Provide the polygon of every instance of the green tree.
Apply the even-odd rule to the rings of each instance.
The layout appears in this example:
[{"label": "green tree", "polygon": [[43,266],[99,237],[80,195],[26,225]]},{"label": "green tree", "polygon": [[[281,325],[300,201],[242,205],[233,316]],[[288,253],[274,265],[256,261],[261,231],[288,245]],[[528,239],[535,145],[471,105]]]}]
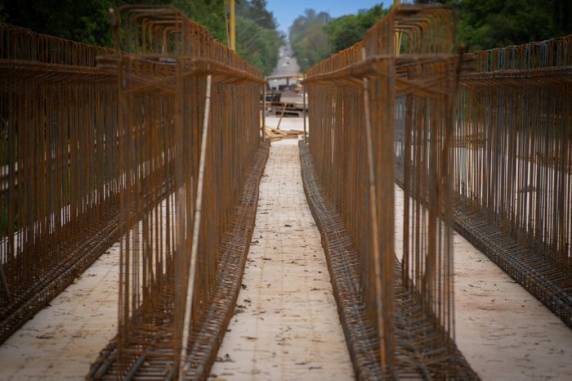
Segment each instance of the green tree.
[{"label": "green tree", "polygon": [[[204,0],[200,1],[192,0],[158,0],[158,2],[163,3],[170,2],[193,20],[207,28],[216,39],[226,44],[226,29],[225,6],[225,0]],[[131,0],[136,3],[141,3],[141,0]]]},{"label": "green tree", "polygon": [[84,0],[80,1],[68,0],[3,0],[4,21],[12,24],[26,27],[38,32],[89,43],[109,45],[111,41],[108,20],[108,8],[113,5],[112,0]]},{"label": "green tree", "polygon": [[331,54],[349,47],[361,40],[368,29],[387,13],[380,4],[369,9],[360,11],[354,15],[346,15],[333,19],[326,13],[317,13],[313,9],[306,10],[304,15],[300,16],[295,20],[290,29],[290,42],[301,68],[305,70]]},{"label": "green tree", "polygon": [[[172,4],[193,20],[206,27],[216,39],[226,45],[227,35],[225,0],[61,0],[0,0],[0,21],[29,28],[37,32],[43,33],[83,42],[107,46],[111,46],[112,40],[109,23],[109,8],[127,4]],[[277,29],[273,14],[267,10],[265,0],[237,0],[237,51],[249,62],[265,73],[270,73],[277,61],[279,48],[283,40]]]},{"label": "green tree", "polygon": [[[417,3],[442,3],[450,6],[455,10],[457,21],[457,37],[459,42],[465,45],[471,50],[487,49],[553,38],[572,33],[572,0],[416,0]],[[311,9],[295,20],[290,30],[290,41],[301,66],[304,70],[331,54],[349,47],[362,39],[367,30],[389,11],[377,5],[369,9],[360,11],[356,14],[343,16],[334,19],[318,20],[316,12]],[[324,35],[328,40],[324,43]]]},{"label": "green tree", "polygon": [[270,74],[277,63],[278,59],[278,52],[280,47],[283,43],[282,39],[278,32],[274,29],[270,29],[264,28],[252,20],[245,18],[239,17],[237,21],[237,51],[243,57],[247,57],[248,61],[255,66],[265,74]]},{"label": "green tree", "polygon": [[367,31],[371,27],[389,11],[383,9],[383,5],[377,5],[368,10],[360,10],[357,14],[353,15],[342,16],[333,20],[325,26],[325,30],[328,36],[333,52],[339,51],[349,47],[361,40]]},{"label": "green tree", "polygon": [[331,53],[331,48],[327,33],[325,32],[324,27],[332,18],[326,12],[317,13],[312,9],[307,9],[304,14],[295,19],[290,29],[290,42],[295,55],[302,70],[305,70],[326,57]]},{"label": "green tree", "polygon": [[6,16],[5,14],[3,1],[0,1],[0,22],[5,22],[6,20]]},{"label": "green tree", "polygon": [[448,4],[454,8],[458,17],[457,32],[459,42],[464,43],[471,50],[487,49],[548,39],[572,33],[572,1],[568,0],[441,0],[437,2]]},{"label": "green tree", "polygon": [[283,38],[277,30],[277,26],[273,14],[266,9],[267,4],[265,0],[240,0],[237,4],[237,50],[240,55],[244,57],[266,75],[270,74],[278,61],[278,55],[280,46],[284,43]]},{"label": "green tree", "polygon": [[263,28],[272,30],[276,30],[277,26],[273,14],[266,9],[267,5],[267,0],[242,0],[237,3],[237,14],[241,17],[248,19],[254,22],[258,25]]}]

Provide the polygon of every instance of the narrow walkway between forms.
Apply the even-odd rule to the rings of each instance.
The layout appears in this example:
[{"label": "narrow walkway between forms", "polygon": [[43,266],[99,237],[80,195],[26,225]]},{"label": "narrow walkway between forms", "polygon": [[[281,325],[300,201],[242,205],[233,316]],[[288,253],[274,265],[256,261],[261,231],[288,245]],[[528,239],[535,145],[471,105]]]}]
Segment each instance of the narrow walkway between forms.
[{"label": "narrow walkway between forms", "polygon": [[218,354],[218,358],[211,372],[211,378],[229,380],[349,380],[353,378],[353,370],[338,316],[325,257],[321,245],[320,236],[306,201],[301,178],[297,140],[285,140],[273,143],[265,173],[261,181],[259,202],[254,233],[235,313]]}]

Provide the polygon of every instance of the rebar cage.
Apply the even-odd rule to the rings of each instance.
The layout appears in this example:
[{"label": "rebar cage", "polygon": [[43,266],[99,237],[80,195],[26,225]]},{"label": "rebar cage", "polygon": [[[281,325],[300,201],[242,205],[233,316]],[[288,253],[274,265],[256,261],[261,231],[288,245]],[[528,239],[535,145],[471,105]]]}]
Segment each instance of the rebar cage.
[{"label": "rebar cage", "polygon": [[[310,136],[308,165],[315,170],[316,182],[333,216],[314,205],[318,220],[339,217],[341,224],[322,222],[323,233],[331,236],[348,234],[358,257],[358,281],[361,292],[351,304],[364,303],[364,326],[374,329],[378,337],[377,344],[350,344],[355,363],[359,363],[366,345],[378,353],[378,371],[367,363],[357,371],[360,378],[368,379],[373,374],[389,377],[445,377],[476,378],[454,345],[454,326],[451,177],[453,166],[451,144],[453,137],[454,103],[457,90],[461,63],[454,44],[454,22],[451,10],[445,7],[402,4],[393,7],[389,14],[369,30],[361,42],[325,60],[308,70],[305,82],[309,95]],[[401,128],[407,160],[400,166],[404,189],[403,231],[395,232],[394,179],[397,159],[395,137],[399,130],[395,115],[404,101],[407,106]],[[346,318],[346,336],[350,342],[361,334],[351,334],[351,318]],[[307,193],[312,194],[312,175],[307,175]],[[402,242],[401,250],[396,251],[395,243],[396,233]],[[344,295],[338,297],[338,303],[344,306]],[[336,232],[327,233],[331,226],[338,226]],[[334,258],[336,249],[332,246],[330,256]]]}]

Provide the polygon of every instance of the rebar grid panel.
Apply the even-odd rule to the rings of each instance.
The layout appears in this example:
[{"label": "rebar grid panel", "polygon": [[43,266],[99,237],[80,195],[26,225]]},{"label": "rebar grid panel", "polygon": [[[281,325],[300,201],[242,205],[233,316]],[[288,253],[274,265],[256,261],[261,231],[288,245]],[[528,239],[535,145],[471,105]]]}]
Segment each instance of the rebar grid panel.
[{"label": "rebar grid panel", "polygon": [[[461,77],[461,90],[456,100],[458,111],[455,126],[455,152],[454,192],[458,200],[460,219],[476,219],[497,229],[500,241],[493,245],[505,246],[504,250],[485,249],[500,266],[527,288],[572,327],[572,72],[572,35],[563,38],[480,52],[470,56],[466,64],[471,70]],[[506,250],[507,244],[514,248]]]},{"label": "rebar grid panel", "polygon": [[2,342],[70,283],[118,238],[117,220],[118,196],[122,189],[115,161],[118,156],[117,133],[117,102],[115,77],[96,69],[96,56],[112,50],[38,34],[22,28],[1,24],[0,29],[0,342]]},{"label": "rebar grid panel", "polygon": [[[309,93],[311,137],[309,147],[319,183],[328,203],[341,218],[343,231],[348,233],[359,256],[359,287],[367,318],[366,327],[374,328],[378,336],[377,350],[381,373],[390,377],[397,374],[404,363],[433,363],[429,377],[456,377],[458,353],[454,347],[454,322],[451,230],[450,153],[454,112],[453,107],[460,61],[454,53],[454,27],[451,11],[442,6],[398,5],[368,32],[361,42],[321,62],[309,70],[305,82]],[[407,119],[406,128],[416,148],[408,152],[412,165],[406,165],[406,208],[403,232],[404,247],[399,267],[394,250],[394,144],[396,99],[409,99],[411,117]],[[407,361],[397,361],[397,353],[408,353],[396,339],[396,322],[401,321],[403,310],[397,308],[404,298],[414,298],[438,339],[431,342],[431,347],[438,358],[415,357],[412,353]],[[404,285],[404,293],[395,293],[397,283]]]},{"label": "rebar grid panel", "polygon": [[565,38],[475,53],[472,59],[475,70],[462,77],[462,91],[459,95],[455,158],[460,163],[455,179],[455,190],[465,203],[478,210],[486,210],[492,223],[506,230],[513,237],[560,263],[570,271],[572,266],[572,130],[572,35]]},{"label": "rebar grid panel", "polygon": [[[118,163],[127,189],[121,194],[121,225],[134,227],[122,238],[121,245],[118,336],[108,350],[104,351],[87,376],[91,379],[107,378],[194,379],[206,377],[231,314],[240,285],[240,279],[254,221],[258,184],[267,152],[260,144],[260,97],[264,82],[261,76],[234,53],[214,40],[206,29],[192,22],[173,7],[124,6],[115,13],[114,28],[120,55],[101,57],[100,62],[118,73],[120,159]],[[167,181],[172,183],[173,192],[161,203],[146,209],[141,196],[145,190]],[[171,164],[153,176],[147,176],[148,171],[168,160]]]},{"label": "rebar grid panel", "polygon": [[19,62],[30,64],[30,63],[79,66],[84,67],[96,67],[96,59],[98,55],[113,53],[113,49],[105,48],[47,35],[36,33],[28,29],[16,26],[0,23],[0,59],[3,64],[9,63],[13,65]]},{"label": "rebar grid panel", "polygon": [[395,300],[395,319],[394,342],[396,343],[393,368],[390,372],[383,370],[378,359],[379,338],[373,324],[367,316],[367,309],[360,287],[360,257],[340,217],[324,198],[325,191],[318,183],[312,158],[307,143],[300,142],[300,155],[304,189],[313,215],[320,231],[336,300],[340,311],[340,316],[352,358],[357,380],[397,379],[450,379],[475,380],[479,378],[458,350],[453,340],[446,337],[447,342],[444,346],[442,332],[435,328],[434,319],[423,307],[419,295],[410,291],[401,281],[401,265],[396,261],[394,266],[395,280],[394,286]]}]

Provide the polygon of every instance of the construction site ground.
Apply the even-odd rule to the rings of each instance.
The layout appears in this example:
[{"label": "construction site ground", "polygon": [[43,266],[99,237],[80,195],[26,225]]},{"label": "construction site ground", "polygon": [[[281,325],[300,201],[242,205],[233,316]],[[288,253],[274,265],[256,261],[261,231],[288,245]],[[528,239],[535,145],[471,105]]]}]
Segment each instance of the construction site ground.
[{"label": "construction site ground", "polygon": [[[230,380],[304,379],[352,379],[352,370],[336,308],[318,232],[308,208],[301,183],[297,140],[287,139],[273,143],[265,174],[262,181],[254,235],[237,307],[214,366],[211,378]],[[455,233],[455,284],[456,340],[460,349],[475,371],[485,380],[569,380],[572,373],[572,331],[539,302],[463,238]],[[66,290],[0,347],[0,365],[3,380],[82,380],[100,351],[116,333],[119,245],[116,244]],[[396,231],[401,232],[403,195],[396,185]],[[284,118],[281,128],[303,130],[301,118]],[[401,237],[396,234],[396,253],[400,252]],[[267,118],[267,125],[276,127],[277,118]]]}]

